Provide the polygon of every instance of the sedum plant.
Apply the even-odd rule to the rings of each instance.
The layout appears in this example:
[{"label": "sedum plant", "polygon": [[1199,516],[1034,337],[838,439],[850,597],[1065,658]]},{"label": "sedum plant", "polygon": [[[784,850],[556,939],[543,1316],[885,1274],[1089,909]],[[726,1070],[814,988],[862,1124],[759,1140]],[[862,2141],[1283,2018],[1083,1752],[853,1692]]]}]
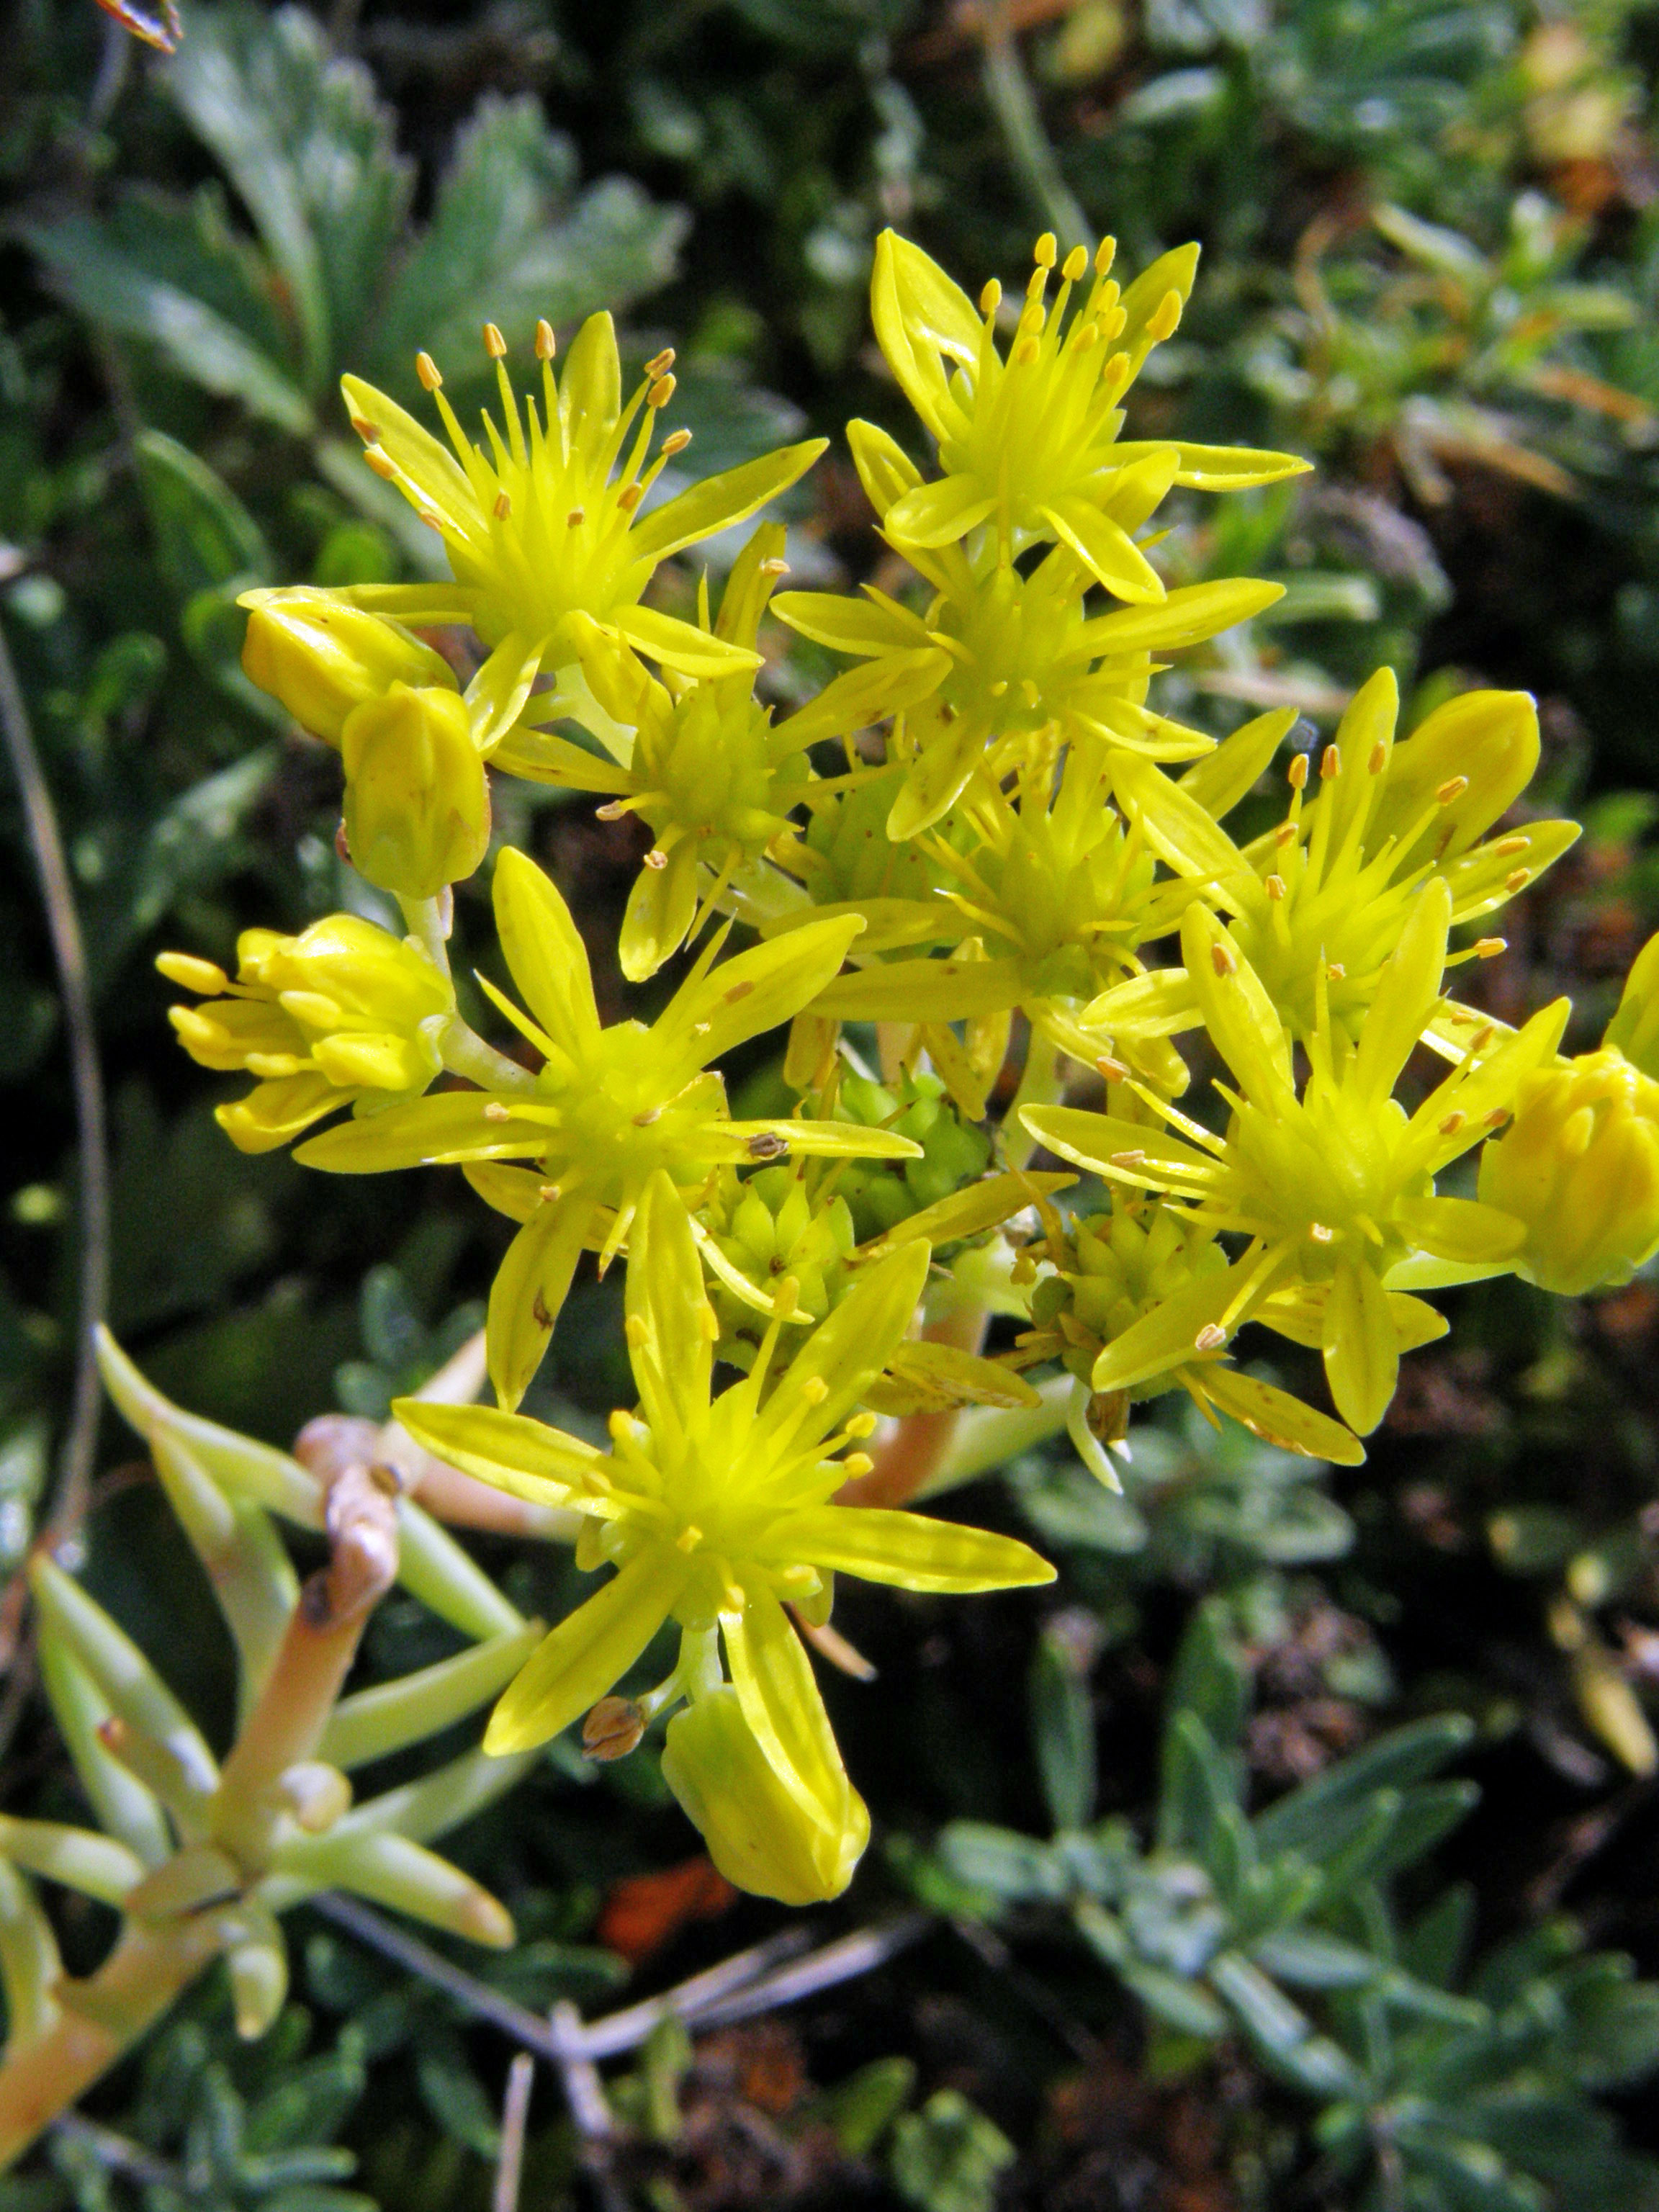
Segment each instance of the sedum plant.
[{"label": "sedum plant", "polygon": [[1593,2093],[1635,2083],[1659,2061],[1659,1985],[1635,1979],[1627,1957],[1586,1949],[1579,1930],[1559,1918],[1470,1961],[1471,1893],[1453,1889],[1413,1912],[1402,1910],[1395,1886],[1471,1808],[1473,1785],[1437,1778],[1474,1733],[1461,1714],[1427,1718],[1388,1732],[1253,1814],[1247,1810],[1242,1733],[1249,1700],[1249,1668],[1225,1599],[1209,1598],[1195,1612],[1169,1683],[1153,1834],[1144,1841],[1125,1819],[1095,1820],[1092,1720],[1059,1726],[1049,1708],[1067,1696],[1063,1674],[1037,1682],[1039,1738],[1051,1747],[1042,1770],[1056,1832],[1048,1842],[976,1822],[953,1822],[912,1876],[934,1902],[1008,1925],[1059,1920],[1142,2008],[1172,2069],[1230,2038],[1315,2110],[1312,2135],[1342,2203],[1442,2212],[1474,2204],[1504,2212],[1653,2202],[1659,2166],[1626,2147]]},{"label": "sedum plant", "polygon": [[[61,1565],[43,1551],[30,1565],[42,1681],[96,1828],[9,1816],[0,1822],[0,1963],[9,2031],[0,2064],[0,2165],[10,2164],[52,2118],[98,2080],[211,1964],[226,1962],[240,2034],[261,2036],[282,2012],[289,1975],[279,1914],[319,1891],[343,1888],[481,1945],[510,1946],[514,1923],[495,1897],[427,1846],[514,1784],[525,1763],[474,1751],[356,1805],[352,1771],[419,1744],[474,1712],[512,1676],[541,1635],[489,1582],[418,1498],[424,1480],[439,1514],[501,1525],[501,1500],[429,1464],[400,1430],[360,1419],[326,1415],[307,1425],[291,1455],[180,1410],[155,1390],[106,1334],[100,1358],[108,1393],[148,1446],[171,1510],[205,1571],[236,1650],[238,1703],[234,1738],[222,1760],[140,1647]],[[341,1694],[371,1613],[395,1582],[469,1641],[457,1656],[352,1695]],[[66,1976],[33,1881],[64,1887],[119,1912],[119,1932],[103,1964],[88,1977]],[[277,1530],[281,1522],[324,1536],[329,1558],[301,1583]],[[475,1386],[479,1365],[469,1346],[427,1386],[436,1395]]]},{"label": "sedum plant", "polygon": [[[1390,1402],[1401,1356],[1445,1329],[1424,1292],[1504,1271],[1571,1288],[1620,1279],[1659,1245],[1659,1189],[1626,1170],[1653,1142],[1652,957],[1640,961],[1601,1055],[1562,1061],[1565,1001],[1511,1030],[1455,995],[1456,971],[1502,941],[1473,935],[1571,843],[1575,824],[1509,821],[1538,763],[1537,717],[1521,695],[1465,693],[1401,739],[1391,674],[1361,687],[1329,744],[1309,750],[1279,711],[1217,739],[1159,711],[1153,679],[1279,596],[1249,578],[1171,587],[1154,557],[1170,495],[1223,495],[1300,473],[1294,455],[1121,436],[1136,377],[1181,325],[1197,253],[1180,248],[1122,284],[1109,239],[1092,254],[1043,235],[1017,301],[990,283],[975,305],[918,246],[887,233],[872,288],[877,340],[921,425],[921,459],[867,422],[848,438],[887,550],[891,590],[784,592],[785,534],[762,520],[732,560],[720,604],[666,565],[751,521],[817,458],[809,443],[688,482],[668,350],[626,396],[611,318],[535,331],[538,394],[520,395],[501,330],[483,325],[499,407],[469,429],[428,355],[416,367],[444,440],[374,386],[343,382],[367,463],[438,537],[447,580],[248,591],[246,674],[341,762],[343,850],[403,927],[331,916],[295,938],[246,933],[233,974],[193,952],[163,956],[185,1050],[254,1086],[218,1112],[232,1142],[337,1175],[453,1167],[515,1229],[491,1289],[483,1350],[495,1407],[398,1399],[393,1419],[438,1496],[496,1494],[503,1525],[571,1540],[595,1592],[537,1642],[402,1501],[404,1578],[438,1601],[456,1574],[492,1659],[460,1665],[472,1701],[502,1689],[476,1771],[494,1777],[577,1721],[591,1757],[621,1758],[665,1723],[664,1776],[723,1873],[792,1904],[840,1893],[870,1832],[824,1715],[807,1651],[860,1668],[830,1621],[837,1573],[937,1593],[1037,1585],[1053,1571],[1026,1545],[906,1509],[989,1462],[985,1443],[1068,1429],[1085,1468],[1110,1489],[1138,1402],[1176,1390],[1294,1454],[1353,1463]],[[491,780],[589,793],[650,832],[617,951],[630,981],[683,963],[654,1019],[605,1022],[577,916],[527,854],[493,840]],[[623,1267],[634,1402],[611,1413],[608,1450],[522,1410],[584,1255]],[[354,1878],[354,1815],[319,1781],[331,1842],[298,1841],[240,1780],[265,1758],[256,1696],[252,1748],[177,1802],[181,1849],[234,1853],[240,1887]],[[1205,1817],[1233,1858],[1226,1972],[1202,2000],[1269,2043],[1290,2016],[1259,1951],[1310,1911],[1318,1881],[1249,1861],[1248,1833],[1219,1797]],[[481,975],[494,1035],[468,1021],[450,968],[454,887],[484,867],[513,999]],[[772,617],[848,665],[777,721],[765,660]],[[1239,1362],[1254,1324],[1322,1355],[1328,1410]],[[769,1036],[793,1105],[735,1115],[721,1063]],[[1092,1941],[1109,1955],[1119,1892],[1165,1911],[1126,1845],[1095,1883]],[[1347,2095],[1358,2064],[1298,2027],[1280,2039]],[[1176,1038],[1201,1031],[1225,1073],[1197,1103]],[[1277,823],[1223,827],[1275,773],[1290,794]],[[665,1674],[637,1694],[625,1680],[665,1626],[678,1635]],[[275,1982],[264,1921],[222,1946]],[[1619,1205],[1560,1218],[1560,1189],[1601,1195],[1622,1176]],[[284,1741],[279,1778],[334,1739]],[[1424,2018],[1463,2017],[1395,1978]],[[1420,1045],[1449,1072],[1425,1085],[1410,1068]],[[420,1799],[465,1809],[471,1782]],[[46,1607],[70,1585],[42,1567]]]}]

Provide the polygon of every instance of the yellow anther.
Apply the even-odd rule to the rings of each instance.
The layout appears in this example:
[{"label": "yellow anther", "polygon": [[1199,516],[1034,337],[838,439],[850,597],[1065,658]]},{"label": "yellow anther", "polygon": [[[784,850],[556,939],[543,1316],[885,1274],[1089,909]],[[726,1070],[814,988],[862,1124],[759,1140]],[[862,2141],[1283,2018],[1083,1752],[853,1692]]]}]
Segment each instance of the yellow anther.
[{"label": "yellow anther", "polygon": [[607,1419],[607,1430],[614,1443],[622,1443],[632,1436],[635,1425],[631,1416],[623,1410],[612,1410]]},{"label": "yellow anther", "polygon": [[1035,365],[1040,356],[1040,346],[1036,337],[1028,335],[1019,340],[1013,350],[1012,361],[1021,366]]},{"label": "yellow anther", "polygon": [[1127,1170],[1134,1170],[1144,1164],[1146,1156],[1144,1149],[1131,1149],[1115,1153],[1110,1156],[1110,1164]]},{"label": "yellow anther", "polygon": [[1040,266],[1034,270],[1027,283],[1025,314],[1035,313],[1040,322],[1042,315],[1042,303],[1046,293],[1048,270]]},{"label": "yellow anther", "polygon": [[1443,1136],[1453,1136],[1464,1127],[1467,1117],[1462,1110],[1454,1110],[1447,1115],[1438,1124],[1438,1133]]},{"label": "yellow anther", "polygon": [[1104,278],[1109,273],[1114,263],[1117,244],[1114,237],[1109,235],[1103,238],[1096,251],[1093,264],[1097,276]]},{"label": "yellow anther", "polygon": [[441,388],[443,379],[435,362],[428,353],[422,351],[417,354],[416,365],[418,378],[423,388],[429,392]]},{"label": "yellow anther", "polygon": [[781,576],[789,574],[789,566],[787,561],[780,557],[773,557],[761,562],[758,565],[758,574],[774,576]]},{"label": "yellow anther", "polygon": [[417,510],[417,519],[424,525],[441,533],[444,528],[443,518],[434,510],[428,509]]},{"label": "yellow anther", "polygon": [[395,465],[379,446],[371,445],[365,451],[364,459],[373,471],[386,481],[395,481],[398,473]]},{"label": "yellow anther", "polygon": [[1378,740],[1373,748],[1368,760],[1368,771],[1374,775],[1381,774],[1386,766],[1389,757],[1388,745],[1383,740]]},{"label": "yellow anther", "polygon": [[379,439],[380,434],[378,426],[362,417],[355,416],[350,418],[352,429],[366,442],[372,444]]},{"label": "yellow anther", "polygon": [[1522,853],[1528,849],[1529,841],[1524,834],[1516,834],[1504,837],[1497,842],[1493,849],[1497,856],[1507,856]]},{"label": "yellow anther", "polygon": [[585,509],[579,506],[571,509],[567,517],[567,524],[568,527],[577,527],[585,521]]},{"label": "yellow anther", "polygon": [[822,1404],[829,1396],[829,1386],[823,1376],[814,1375],[807,1377],[801,1386],[802,1395],[811,1405]]},{"label": "yellow anther", "polygon": [[875,1463],[870,1455],[862,1451],[848,1454],[841,1464],[848,1479],[860,1479],[872,1471]]},{"label": "yellow anther", "polygon": [[510,495],[504,489],[498,492],[493,505],[493,513],[496,519],[505,520],[511,514],[512,506]]},{"label": "yellow anther", "polygon": [[872,1434],[878,1424],[878,1417],[872,1413],[863,1411],[854,1414],[845,1423],[845,1432],[849,1437],[856,1439],[866,1437]]},{"label": "yellow anther", "polygon": [[1340,981],[1346,979],[1346,967],[1344,963],[1334,961],[1327,961],[1325,970],[1328,978],[1334,981]]},{"label": "yellow anther", "polygon": [[1490,1110],[1484,1117],[1486,1126],[1494,1130],[1502,1128],[1510,1118],[1510,1109],[1498,1106]]},{"label": "yellow anther", "polygon": [[1149,337],[1155,343],[1164,342],[1172,336],[1179,325],[1182,311],[1182,301],[1179,293],[1171,289],[1164,296],[1148,320],[1146,327]]},{"label": "yellow anther", "polygon": [[983,286],[979,300],[980,312],[988,318],[995,313],[1000,304],[1003,295],[1003,289],[999,280],[993,277]]},{"label": "yellow anther", "polygon": [[1473,949],[1476,957],[1483,960],[1493,958],[1500,955],[1507,950],[1507,941],[1504,937],[1490,936],[1477,940]]},{"label": "yellow anther", "polygon": [[677,380],[671,373],[658,379],[651,386],[647,396],[647,405],[653,410],[659,410],[667,405],[673,395]]},{"label": "yellow anther", "polygon": [[1287,894],[1287,884],[1281,876],[1275,872],[1268,875],[1265,881],[1264,888],[1269,899],[1274,902],[1283,901]]},{"label": "yellow anther", "polygon": [[482,1108],[483,1118],[492,1122],[504,1122],[511,1119],[511,1110],[508,1106],[498,1100],[489,1100]]},{"label": "yellow anther", "polygon": [[539,319],[536,326],[534,344],[537,357],[544,362],[550,362],[556,357],[556,340],[553,327],[546,319]]},{"label": "yellow anther", "polygon": [[644,855],[643,865],[653,870],[661,870],[666,867],[668,861],[668,854],[659,848],[653,848]]},{"label": "yellow anther", "polygon": [[1340,749],[1334,743],[1327,746],[1321,757],[1320,773],[1322,780],[1328,781],[1334,779],[1340,775],[1341,764]]},{"label": "yellow anther", "polygon": [[1096,1067],[1108,1083],[1122,1081],[1127,1079],[1130,1071],[1126,1066],[1115,1059],[1102,1054],[1096,1059]]},{"label": "yellow anther", "polygon": [[483,325],[483,336],[485,350],[491,359],[498,361],[504,358],[507,350],[507,342],[498,325],[489,321]]},{"label": "yellow anther", "polygon": [[1530,871],[1523,866],[1512,871],[1504,878],[1504,889],[1511,894],[1516,893],[1525,887],[1530,879]]},{"label": "yellow anther", "polygon": [[1075,350],[1079,353],[1085,353],[1092,349],[1100,340],[1101,334],[1098,325],[1092,320],[1080,325],[1073,342]]},{"label": "yellow anther", "polygon": [[702,1533],[696,1525],[687,1524],[675,1539],[675,1547],[688,1555],[695,1551],[702,1540]]},{"label": "yellow anther", "polygon": [[1194,1348],[1200,1352],[1208,1352],[1220,1348],[1226,1341],[1226,1331],[1218,1324],[1211,1322],[1199,1330],[1194,1340]]},{"label": "yellow anther", "polygon": [[1443,807],[1453,804],[1470,787],[1468,775],[1459,775],[1447,780],[1437,788],[1435,796],[1437,804]]},{"label": "yellow anther", "polygon": [[645,364],[644,374],[647,380],[653,383],[661,380],[672,368],[677,357],[675,349],[665,347]]},{"label": "yellow anther", "polygon": [[623,513],[630,514],[637,507],[643,495],[641,486],[636,482],[625,485],[618,494],[617,507]]},{"label": "yellow anther", "polygon": [[1287,770],[1287,778],[1293,790],[1299,791],[1304,787],[1308,779],[1310,757],[1306,753],[1298,753],[1293,757]]},{"label": "yellow anther", "polygon": [[1073,248],[1061,265],[1061,274],[1066,282],[1075,283],[1084,276],[1088,265],[1088,256],[1085,249],[1079,244]]},{"label": "yellow anther", "polygon": [[1274,832],[1274,844],[1281,849],[1295,842],[1297,836],[1297,824],[1287,822],[1279,824]]},{"label": "yellow anther", "polygon": [[671,434],[665,439],[661,450],[664,459],[672,459],[687,448],[692,441],[693,433],[688,428],[680,428]]},{"label": "yellow anther", "polygon": [[1036,240],[1034,249],[1034,260],[1039,267],[1046,270],[1054,268],[1058,256],[1057,241],[1054,232],[1045,232]]},{"label": "yellow anther", "polygon": [[1212,960],[1214,971],[1220,978],[1236,975],[1238,964],[1236,956],[1226,945],[1218,942],[1212,945]]},{"label": "yellow anther", "polygon": [[1310,1224],[1309,1234],[1312,1240],[1322,1245],[1334,1243],[1335,1232],[1332,1228],[1323,1223],[1315,1222]]}]

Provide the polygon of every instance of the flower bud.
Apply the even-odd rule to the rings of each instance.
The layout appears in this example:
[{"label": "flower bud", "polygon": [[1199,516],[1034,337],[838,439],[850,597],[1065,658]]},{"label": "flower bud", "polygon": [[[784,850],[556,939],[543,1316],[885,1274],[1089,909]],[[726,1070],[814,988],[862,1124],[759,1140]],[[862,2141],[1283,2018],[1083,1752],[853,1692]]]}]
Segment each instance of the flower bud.
[{"label": "flower bud", "polygon": [[362,704],[381,697],[397,683],[455,691],[456,679],[443,657],[376,615],[341,605],[324,592],[298,590],[251,593],[241,602],[251,609],[242,656],[243,669],[252,682],[276,699],[311,733],[337,747],[347,717]]},{"label": "flower bud", "polygon": [[1513,1121],[1503,1136],[1486,1142],[1478,1182],[1480,1200],[1519,1218],[1527,1228],[1527,1241],[1512,1265],[1543,1289],[1568,1295],[1623,1281],[1659,1248],[1659,1085],[1616,1048],[1606,1048],[1531,1073],[1521,1083]]},{"label": "flower bud", "polygon": [[376,885],[407,898],[429,898],[479,866],[488,846],[491,817],[485,769],[471,738],[466,704],[453,689],[415,688],[397,681],[385,696],[360,704],[347,718],[340,738],[347,779],[344,812],[346,833],[354,866]]},{"label": "flower bud", "polygon": [[797,1905],[830,1899],[843,1893],[869,1838],[869,1817],[862,1802],[841,1776],[842,1799],[838,1818],[808,1814],[775,1772],[744,1717],[735,1689],[725,1686],[698,1698],[669,1724],[662,1761],[662,1773],[683,1808],[702,1835],[715,1866],[729,1881],[747,1891]]},{"label": "flower bud", "polygon": [[193,989],[215,978],[222,990],[197,1006],[173,1006],[170,1017],[185,1048],[199,1064],[224,1072],[245,1070],[260,1079],[246,1098],[219,1109],[216,1116],[240,1150],[273,1150],[332,1109],[379,1095],[380,1103],[419,1094],[441,1066],[436,1032],[453,1008],[449,983],[416,946],[356,916],[337,915],[316,922],[296,939],[266,930],[249,930],[239,939],[236,981],[186,956],[163,954],[156,964],[169,979]]}]

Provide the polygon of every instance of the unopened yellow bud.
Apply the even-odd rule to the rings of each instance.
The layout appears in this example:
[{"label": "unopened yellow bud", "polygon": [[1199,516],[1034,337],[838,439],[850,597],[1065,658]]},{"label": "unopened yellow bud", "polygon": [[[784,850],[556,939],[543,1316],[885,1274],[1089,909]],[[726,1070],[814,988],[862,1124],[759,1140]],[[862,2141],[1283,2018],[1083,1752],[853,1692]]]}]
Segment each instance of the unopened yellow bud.
[{"label": "unopened yellow bud", "polygon": [[744,1718],[735,1690],[726,1686],[697,1700],[669,1724],[661,1771],[684,1811],[702,1835],[715,1866],[729,1881],[749,1892],[799,1905],[830,1899],[843,1893],[868,1839],[870,1819],[862,1802],[840,1775],[839,1806],[809,1813],[775,1773]]},{"label": "unopened yellow bud", "polygon": [[380,617],[339,604],[321,592],[297,590],[250,594],[244,602],[251,610],[242,657],[243,669],[253,683],[276,700],[311,733],[337,747],[346,719],[361,705],[382,697],[394,684],[455,691],[455,677],[442,657]]},{"label": "unopened yellow bud", "polygon": [[1502,1138],[1488,1140],[1481,1158],[1480,1199],[1525,1223],[1528,1240],[1515,1263],[1518,1271],[1545,1289],[1571,1296],[1601,1285],[1621,1283],[1659,1247],[1659,1085],[1613,1047],[1537,1071],[1521,1085],[1512,1122]]},{"label": "unopened yellow bud", "polygon": [[340,744],[346,771],[345,828],[353,862],[372,883],[405,897],[428,898],[477,868],[489,844],[490,815],[488,781],[471,732],[466,704],[453,690],[416,689],[398,682],[385,696],[357,708],[344,724]]}]

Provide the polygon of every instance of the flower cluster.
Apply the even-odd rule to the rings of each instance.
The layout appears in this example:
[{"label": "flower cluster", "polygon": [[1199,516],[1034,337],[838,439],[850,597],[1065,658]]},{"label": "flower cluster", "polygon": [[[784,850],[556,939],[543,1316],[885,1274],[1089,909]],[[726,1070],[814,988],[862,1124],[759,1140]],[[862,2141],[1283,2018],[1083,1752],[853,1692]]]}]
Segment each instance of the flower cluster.
[{"label": "flower cluster", "polygon": [[[869,1834],[827,1723],[806,1650],[857,1662],[829,1624],[836,1572],[933,1593],[1032,1585],[1049,1571],[1024,1546],[904,1509],[950,1479],[939,1442],[975,1405],[1064,1425],[1103,1482],[1139,1401],[1173,1389],[1295,1451],[1352,1464],[1389,1407],[1401,1356],[1446,1327],[1424,1292],[1504,1270],[1567,1292],[1621,1279],[1659,1246],[1659,943],[1644,954],[1600,1050],[1564,1061],[1565,1001],[1511,1030],[1448,994],[1457,965],[1503,949],[1479,929],[1568,848],[1577,825],[1516,816],[1539,757],[1532,702],[1479,690],[1449,698],[1402,738],[1392,672],[1364,684],[1328,744],[1298,745],[1289,713],[1265,714],[1218,741],[1153,702],[1159,672],[1272,605],[1278,586],[1237,577],[1170,582],[1155,558],[1171,493],[1225,494],[1298,474],[1296,456],[1121,436],[1136,376],[1179,325],[1198,258],[1184,247],[1121,286],[1109,240],[1093,255],[1042,238],[1021,299],[989,283],[975,304],[913,243],[882,238],[872,289],[876,337],[923,439],[854,422],[848,443],[890,558],[861,595],[787,590],[785,527],[762,521],[711,592],[684,578],[677,614],[655,603],[663,565],[786,494],[821,450],[805,443],[675,490],[690,434],[656,434],[675,391],[671,353],[653,360],[628,400],[610,319],[589,319],[556,374],[555,332],[539,326],[540,399],[517,395],[492,325],[501,409],[470,437],[420,356],[447,446],[376,391],[345,381],[368,462],[440,534],[450,581],[251,593],[245,667],[343,765],[343,851],[402,911],[404,937],[345,915],[242,939],[237,978],[186,955],[161,964],[203,1002],[173,1012],[187,1050],[258,1082],[221,1120],[248,1150],[308,1134],[296,1157],[331,1174],[453,1165],[513,1228],[489,1301],[489,1408],[400,1404],[407,1434],[448,1464],[578,1528],[577,1565],[609,1577],[543,1641],[496,1708],[489,1747],[520,1753],[579,1721],[591,1756],[622,1756],[664,1721],[663,1772],[732,1879],[791,1901],[836,1894]],[[495,850],[494,928],[515,997],[478,978],[503,1027],[493,1043],[463,1019],[448,971],[453,885],[489,862],[492,775],[590,794],[650,833],[616,951],[630,983],[681,963],[656,1019],[604,1022],[585,940],[557,888],[523,851]],[[520,1411],[584,1255],[622,1265],[636,1403],[613,1413],[605,1451]],[[1328,1411],[1240,1362],[1247,1328],[1319,1351]],[[730,1054],[775,1032],[769,1113],[735,1119],[721,1070]],[[767,671],[793,633],[844,665],[781,714]],[[1224,827],[1281,759],[1290,795],[1277,824]],[[1188,1112],[1182,1036],[1201,1031],[1224,1073]],[[618,1691],[671,1626],[678,1636],[653,1688]]]}]

